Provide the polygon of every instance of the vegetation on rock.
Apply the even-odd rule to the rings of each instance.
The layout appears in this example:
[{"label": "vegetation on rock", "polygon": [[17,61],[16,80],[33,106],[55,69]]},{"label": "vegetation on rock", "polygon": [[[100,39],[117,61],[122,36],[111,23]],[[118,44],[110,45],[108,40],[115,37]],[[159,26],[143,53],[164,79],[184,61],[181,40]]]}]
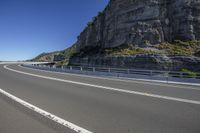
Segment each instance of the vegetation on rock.
[{"label": "vegetation on rock", "polygon": [[124,48],[115,48],[105,49],[105,51],[106,55],[115,56],[128,56],[132,55],[145,54],[155,54],[159,53],[155,51],[142,48],[128,47]]},{"label": "vegetation on rock", "polygon": [[[61,65],[62,63],[67,64],[70,57],[75,53],[76,49],[76,45],[72,45],[72,46],[64,50],[60,51],[53,52],[49,53],[43,53],[39,55],[30,61],[40,61],[55,62],[60,62]],[[59,60],[59,56],[63,58],[61,58]]]},{"label": "vegetation on rock", "polygon": [[199,50],[200,52],[200,41],[197,40],[185,42],[177,40],[178,41],[176,41],[173,43],[164,43],[156,45],[155,44],[155,48],[157,48],[157,49],[165,51],[165,54],[168,55],[172,56],[175,55],[195,55],[195,52],[196,54]]},{"label": "vegetation on rock", "polygon": [[105,49],[105,53],[108,55],[119,56],[133,55],[144,54],[154,55],[158,55],[162,54],[170,56],[178,56],[176,55],[185,56],[193,56],[191,55],[197,56],[200,51],[200,41],[197,40],[184,42],[178,40],[172,43],[163,43],[152,46],[148,48],[138,48],[131,46],[129,46],[121,48],[119,47],[115,48],[111,48]]}]

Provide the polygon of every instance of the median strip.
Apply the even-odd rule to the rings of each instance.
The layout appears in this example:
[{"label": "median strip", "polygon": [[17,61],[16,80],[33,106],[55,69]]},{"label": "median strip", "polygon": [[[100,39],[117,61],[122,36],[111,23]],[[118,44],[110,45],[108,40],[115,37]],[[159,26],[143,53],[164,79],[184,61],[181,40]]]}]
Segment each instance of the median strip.
[{"label": "median strip", "polygon": [[180,102],[192,104],[195,104],[200,105],[200,101],[191,100],[187,99],[178,98],[166,96],[153,94],[142,92],[133,91],[129,90],[119,89],[121,88],[115,88],[103,86],[91,84],[80,82],[68,80],[61,79],[50,77],[34,74],[20,71],[9,68],[5,65],[4,68],[11,71],[27,75],[41,78],[46,79],[62,82],[68,83],[81,85],[86,86],[98,88],[106,90],[108,90],[120,92],[131,94],[139,95],[144,96],[156,98],[168,100]]}]

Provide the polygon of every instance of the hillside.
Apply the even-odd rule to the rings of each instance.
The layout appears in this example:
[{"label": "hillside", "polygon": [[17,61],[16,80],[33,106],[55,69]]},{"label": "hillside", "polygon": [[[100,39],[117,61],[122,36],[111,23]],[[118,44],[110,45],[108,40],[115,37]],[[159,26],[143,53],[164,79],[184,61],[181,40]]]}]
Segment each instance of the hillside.
[{"label": "hillside", "polygon": [[75,52],[76,46],[74,45],[70,47],[65,49],[65,50],[53,52],[47,53],[43,53],[39,55],[30,61],[38,61],[53,62],[58,62],[62,61],[64,62],[68,62],[69,59],[71,55],[73,55]]},{"label": "hillside", "polygon": [[105,9],[96,16],[93,19],[80,34],[77,39],[77,41],[73,46],[77,47],[73,49],[73,53],[66,50],[48,54],[43,54],[39,57],[42,59],[55,61],[51,59],[57,55],[64,56],[64,58],[69,59],[69,64],[72,65],[100,66],[105,67],[123,67],[145,69],[173,70],[190,69],[196,71],[200,71],[200,40],[200,15],[200,1],[196,0],[123,0],[110,0],[109,4],[105,8]]}]

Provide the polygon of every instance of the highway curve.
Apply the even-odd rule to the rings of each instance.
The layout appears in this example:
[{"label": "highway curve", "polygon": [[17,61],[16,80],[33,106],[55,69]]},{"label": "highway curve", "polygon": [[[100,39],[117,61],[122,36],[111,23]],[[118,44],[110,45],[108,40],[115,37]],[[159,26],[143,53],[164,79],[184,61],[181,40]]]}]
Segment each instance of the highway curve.
[{"label": "highway curve", "polygon": [[[171,85],[159,83],[154,83],[138,81],[110,79],[69,74],[63,74],[52,72],[48,72],[26,68],[16,65],[0,65],[0,88],[5,91],[27,102],[77,125],[89,131],[96,133],[200,133],[200,87],[179,85]],[[29,113],[27,113],[5,98],[5,96],[0,95],[0,132],[7,133],[18,133],[35,132],[39,133],[48,132],[59,132],[44,121],[42,122]]]}]

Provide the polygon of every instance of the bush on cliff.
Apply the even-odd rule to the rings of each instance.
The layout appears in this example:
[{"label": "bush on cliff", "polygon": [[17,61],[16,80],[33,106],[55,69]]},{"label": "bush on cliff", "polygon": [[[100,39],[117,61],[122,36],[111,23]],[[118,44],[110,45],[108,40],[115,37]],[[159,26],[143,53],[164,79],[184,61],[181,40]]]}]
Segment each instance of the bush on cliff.
[{"label": "bush on cliff", "polygon": [[197,77],[197,73],[194,72],[188,69],[182,69],[181,71],[184,73],[182,74],[190,78],[196,78]]},{"label": "bush on cliff", "polygon": [[174,41],[176,42],[170,43],[164,43],[156,45],[155,44],[155,48],[159,49],[160,50],[164,50],[166,54],[171,56],[176,55],[184,55],[188,56],[189,55],[193,55],[198,51],[200,50],[200,41],[195,40],[193,41],[184,42],[179,40]]},{"label": "bush on cliff", "polygon": [[107,55],[118,56],[122,55],[127,56],[133,55],[144,54],[158,54],[156,51],[144,49],[145,48],[136,48],[132,46],[127,46],[129,47],[117,48],[113,48],[105,49],[105,54]]}]

